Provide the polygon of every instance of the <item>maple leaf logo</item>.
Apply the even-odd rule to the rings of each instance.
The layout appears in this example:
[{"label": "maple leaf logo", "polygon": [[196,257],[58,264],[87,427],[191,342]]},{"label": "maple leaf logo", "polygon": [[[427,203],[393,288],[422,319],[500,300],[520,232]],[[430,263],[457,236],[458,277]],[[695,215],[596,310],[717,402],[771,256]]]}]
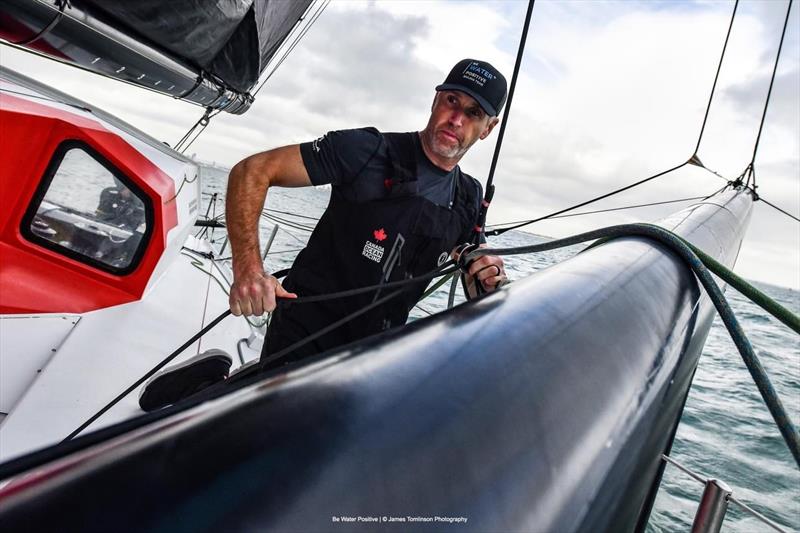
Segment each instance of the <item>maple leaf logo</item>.
[{"label": "maple leaf logo", "polygon": [[382,241],[386,239],[387,235],[384,229],[380,228],[380,229],[376,230],[373,232],[374,238],[378,241]]}]

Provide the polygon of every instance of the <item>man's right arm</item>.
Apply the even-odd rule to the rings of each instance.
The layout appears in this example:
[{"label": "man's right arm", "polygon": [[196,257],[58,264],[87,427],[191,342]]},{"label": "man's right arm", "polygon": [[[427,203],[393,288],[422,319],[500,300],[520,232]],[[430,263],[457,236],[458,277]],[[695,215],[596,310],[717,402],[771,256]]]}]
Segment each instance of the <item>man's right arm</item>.
[{"label": "man's right arm", "polygon": [[269,186],[296,187],[312,185],[302,159],[299,145],[290,145],[253,155],[243,160],[233,167],[229,176],[226,201],[226,224],[232,251],[234,280],[229,299],[230,307],[234,315],[257,315],[274,310],[276,297],[293,298],[295,294],[287,292],[274,277],[264,272],[259,243],[259,222]]}]

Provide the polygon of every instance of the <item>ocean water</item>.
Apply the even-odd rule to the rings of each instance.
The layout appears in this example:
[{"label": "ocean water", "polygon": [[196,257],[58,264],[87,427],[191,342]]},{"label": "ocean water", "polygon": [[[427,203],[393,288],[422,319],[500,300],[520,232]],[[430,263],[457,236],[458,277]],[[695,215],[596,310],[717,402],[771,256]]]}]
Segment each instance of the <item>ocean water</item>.
[{"label": "ocean water", "polygon": [[[790,531],[800,531],[800,474],[739,354],[719,318],[712,325],[687,401],[671,454],[675,460],[706,478],[720,479],[732,487],[734,496]],[[795,423],[800,420],[800,342],[793,332],[730,288],[726,296]],[[268,268],[273,271],[288,267],[309,236],[309,230],[327,205],[329,190],[325,188],[281,189],[270,190],[267,202],[268,214],[281,220],[267,259]],[[689,531],[704,485],[668,464],[647,529],[652,532]],[[574,255],[582,245],[539,254],[504,258],[509,279],[519,279]],[[216,193],[218,202],[209,212],[222,213],[227,172],[213,168],[204,168],[202,174],[205,205]],[[731,503],[722,531],[747,533],[773,530]],[[800,293],[789,289],[756,283],[757,287],[794,312],[800,314]],[[448,283],[414,310],[410,319],[417,319],[446,308]],[[543,237],[516,231],[491,240],[490,244],[497,247],[518,246],[542,241]],[[266,243],[275,225],[275,219],[261,219],[261,246]],[[464,301],[458,290],[456,302]],[[224,236],[217,234],[215,238],[221,241]]]}]

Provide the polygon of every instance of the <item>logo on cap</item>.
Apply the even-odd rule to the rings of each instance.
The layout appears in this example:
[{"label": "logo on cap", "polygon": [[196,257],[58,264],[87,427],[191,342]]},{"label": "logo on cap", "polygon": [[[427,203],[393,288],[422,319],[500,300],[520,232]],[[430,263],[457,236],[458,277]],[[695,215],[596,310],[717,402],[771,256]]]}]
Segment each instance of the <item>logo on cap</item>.
[{"label": "logo on cap", "polygon": [[469,63],[463,72],[462,77],[466,80],[472,81],[482,87],[484,86],[487,81],[496,79],[495,75],[486,69],[481,67],[479,63],[474,61]]},{"label": "logo on cap", "polygon": [[484,110],[491,116],[497,116],[505,103],[507,86],[504,76],[488,62],[471,59],[465,59],[458,62],[451,70],[444,82],[436,87],[436,91],[449,90],[461,91],[474,98]]}]

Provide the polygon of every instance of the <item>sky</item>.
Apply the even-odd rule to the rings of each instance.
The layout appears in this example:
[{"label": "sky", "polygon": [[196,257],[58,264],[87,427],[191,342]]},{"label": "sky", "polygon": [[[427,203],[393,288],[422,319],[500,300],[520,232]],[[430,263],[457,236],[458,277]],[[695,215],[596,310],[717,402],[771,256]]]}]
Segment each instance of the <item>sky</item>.
[{"label": "sky", "polygon": [[[733,7],[733,1],[567,1],[537,0],[494,182],[497,189],[487,222],[491,224],[539,217],[680,164],[693,155]],[[219,114],[190,150],[201,159],[229,167],[249,154],[290,143],[310,141],[330,130],[373,126],[385,131],[416,131],[425,126],[436,86],[459,59],[469,57],[491,62],[510,80],[527,4],[522,1],[333,1],[260,93],[250,111],[242,116]],[[787,0],[741,1],[698,154],[707,167],[728,178],[737,177],[750,162],[787,7]],[[756,158],[757,181],[762,198],[800,217],[800,14],[794,5]],[[102,78],[2,46],[0,63],[108,110],[159,139],[174,144],[203,113],[199,107]],[[746,278],[800,290],[800,223],[758,201],[735,270]],[[586,208],[601,209],[707,195],[725,185],[719,177],[695,167],[686,168]],[[688,203],[543,221],[526,230],[556,238],[612,224],[657,220]],[[486,140],[476,144],[462,161],[461,168],[483,182],[488,172],[498,129]]]}]

